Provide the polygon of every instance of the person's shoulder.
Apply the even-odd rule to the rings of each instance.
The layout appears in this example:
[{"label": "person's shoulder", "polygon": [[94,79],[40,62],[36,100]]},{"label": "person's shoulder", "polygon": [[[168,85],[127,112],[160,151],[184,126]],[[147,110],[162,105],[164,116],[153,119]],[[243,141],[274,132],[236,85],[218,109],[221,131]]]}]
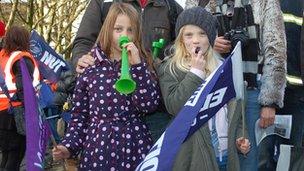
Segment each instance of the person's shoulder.
[{"label": "person's shoulder", "polygon": [[172,61],[172,57],[170,56],[165,57],[158,65],[157,64],[156,70],[159,77],[165,76],[171,73],[170,70],[171,65],[170,67],[170,65]]},{"label": "person's shoulder", "polygon": [[95,61],[96,62],[98,63],[103,61],[107,59],[107,55],[106,54],[103,50],[100,45],[95,44],[91,50],[90,52]]},{"label": "person's shoulder", "polygon": [[17,54],[15,57],[19,55],[20,53],[21,57],[17,57],[17,58],[15,61],[13,58],[13,66],[18,65],[19,65],[20,61],[22,60],[28,65],[34,65],[34,59],[30,54],[30,52],[26,51],[13,51],[17,53],[14,54],[18,53]]},{"label": "person's shoulder", "polygon": [[170,65],[170,64],[172,61],[172,56],[167,56],[160,62],[159,66],[162,68],[168,68],[166,66]]}]

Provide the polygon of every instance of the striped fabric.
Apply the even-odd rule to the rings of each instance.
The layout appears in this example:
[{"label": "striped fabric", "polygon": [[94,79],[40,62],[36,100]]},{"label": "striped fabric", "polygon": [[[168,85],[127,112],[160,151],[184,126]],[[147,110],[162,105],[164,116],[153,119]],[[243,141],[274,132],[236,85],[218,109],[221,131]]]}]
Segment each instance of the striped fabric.
[{"label": "striped fabric", "polygon": [[287,63],[287,73],[286,77],[288,85],[303,86],[303,82],[300,75],[304,75],[304,68],[303,70],[304,65],[302,66],[301,67],[301,62],[304,64],[303,61],[304,59],[300,56],[301,50],[301,29],[303,22],[303,11],[300,7],[304,5],[303,0],[294,0],[294,2],[293,3],[289,3],[285,1],[281,1],[281,8],[283,15],[284,22],[286,31],[287,47],[287,54],[288,58]]},{"label": "striped fabric", "polygon": [[[219,36],[223,36],[227,32],[233,29],[240,28],[247,32],[249,36],[249,40],[247,45],[242,49],[243,61],[244,77],[247,82],[249,87],[257,87],[256,80],[256,75],[258,72],[258,65],[259,45],[258,40],[259,36],[259,25],[255,24],[254,20],[253,11],[249,0],[237,0],[233,1],[229,0],[216,0],[217,4],[215,11],[215,14],[217,17],[220,25],[219,30]],[[231,18],[227,16],[232,15]]]}]

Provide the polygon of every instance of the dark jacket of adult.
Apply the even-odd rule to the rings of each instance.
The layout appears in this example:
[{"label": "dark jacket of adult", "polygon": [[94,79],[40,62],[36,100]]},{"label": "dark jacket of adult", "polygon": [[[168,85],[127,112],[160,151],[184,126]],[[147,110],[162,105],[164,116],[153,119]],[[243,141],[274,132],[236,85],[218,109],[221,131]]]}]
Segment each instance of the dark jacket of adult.
[{"label": "dark jacket of adult", "polygon": [[66,102],[68,97],[72,94],[75,86],[76,81],[76,77],[72,70],[68,70],[70,71],[62,72],[60,78],[56,84],[56,90],[54,93],[54,95],[53,104],[57,106],[61,106]]},{"label": "dark jacket of adult", "polygon": [[298,36],[301,35],[303,9],[301,8],[304,4],[302,0],[296,0],[291,3],[282,0],[281,3],[281,9],[283,13],[286,33],[287,45],[287,57],[288,55],[287,62],[287,86],[290,88],[295,86],[298,87],[303,87],[303,83],[301,83],[301,74],[303,75],[304,70],[303,65],[301,67],[301,61],[303,64],[303,52],[301,57],[301,51],[303,51],[303,45],[301,50],[301,41],[303,41],[303,36]]},{"label": "dark jacket of adult", "polygon": [[[145,47],[149,51],[152,47],[152,42],[157,40],[161,38],[165,38],[166,42],[170,42],[174,40],[174,32],[175,20],[182,9],[174,0],[148,0],[147,4],[145,8],[141,8],[139,0],[120,0],[120,1],[132,4],[136,8],[140,14],[142,19],[142,23],[143,39]],[[76,65],[79,58],[83,55],[88,53],[96,41],[98,35],[110,6],[113,1],[107,1],[103,2],[102,0],[91,0],[82,19],[81,23],[74,41],[72,54],[74,69]]]}]

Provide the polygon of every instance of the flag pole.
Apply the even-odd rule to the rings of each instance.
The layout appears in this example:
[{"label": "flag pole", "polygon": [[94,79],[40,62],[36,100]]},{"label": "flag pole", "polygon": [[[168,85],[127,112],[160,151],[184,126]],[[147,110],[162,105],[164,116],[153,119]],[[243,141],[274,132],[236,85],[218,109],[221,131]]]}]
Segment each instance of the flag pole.
[{"label": "flag pole", "polygon": [[[58,145],[55,139],[53,131],[56,131],[52,129],[54,128],[49,124],[51,124],[47,118],[44,111],[39,107],[40,112],[39,112],[42,116],[43,120],[46,121],[46,122],[48,126],[50,131],[50,135],[51,141],[53,145],[53,147],[57,150],[58,150],[57,145]],[[68,171],[67,165],[67,161],[66,159],[62,159],[61,158],[60,163],[62,166],[64,171]],[[47,110],[50,112],[50,109]]]}]

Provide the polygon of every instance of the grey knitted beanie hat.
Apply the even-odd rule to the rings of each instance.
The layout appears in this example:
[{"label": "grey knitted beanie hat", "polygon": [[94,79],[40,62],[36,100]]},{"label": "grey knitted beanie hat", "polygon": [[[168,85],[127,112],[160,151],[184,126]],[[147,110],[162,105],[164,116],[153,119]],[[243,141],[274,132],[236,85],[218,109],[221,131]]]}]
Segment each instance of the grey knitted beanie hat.
[{"label": "grey knitted beanie hat", "polygon": [[189,24],[194,25],[199,27],[205,31],[208,37],[209,41],[212,47],[214,44],[214,43],[216,36],[217,22],[216,18],[212,16],[213,15],[204,9],[205,8],[199,7],[194,7],[184,10],[178,17],[176,23],[175,32],[176,36],[176,38],[179,33],[180,29],[184,26]]}]

